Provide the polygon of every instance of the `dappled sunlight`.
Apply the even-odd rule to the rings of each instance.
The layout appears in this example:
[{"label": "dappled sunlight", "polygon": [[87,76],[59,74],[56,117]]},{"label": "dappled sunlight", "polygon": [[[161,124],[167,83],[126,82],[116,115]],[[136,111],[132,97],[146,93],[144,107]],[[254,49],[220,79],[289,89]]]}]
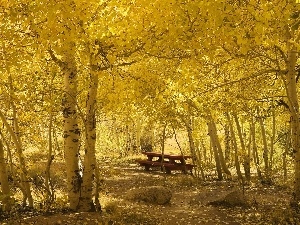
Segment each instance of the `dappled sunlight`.
[{"label": "dappled sunlight", "polygon": [[30,225],[34,224],[51,225],[69,224],[100,225],[244,224],[279,225],[300,224],[300,98],[299,94],[300,72],[300,0],[158,0],[154,1],[140,0],[0,0],[0,221],[2,225]]}]

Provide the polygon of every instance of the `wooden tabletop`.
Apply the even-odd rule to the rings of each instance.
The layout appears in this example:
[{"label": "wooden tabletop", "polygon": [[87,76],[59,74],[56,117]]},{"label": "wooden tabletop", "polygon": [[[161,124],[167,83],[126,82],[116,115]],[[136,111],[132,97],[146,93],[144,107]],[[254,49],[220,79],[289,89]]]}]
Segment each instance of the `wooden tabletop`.
[{"label": "wooden tabletop", "polygon": [[[185,155],[184,156],[180,155],[176,155],[164,154],[164,158],[175,159],[183,159],[181,158],[188,159],[193,157]],[[152,152],[141,152],[145,155],[155,157],[162,157],[162,153]]]}]

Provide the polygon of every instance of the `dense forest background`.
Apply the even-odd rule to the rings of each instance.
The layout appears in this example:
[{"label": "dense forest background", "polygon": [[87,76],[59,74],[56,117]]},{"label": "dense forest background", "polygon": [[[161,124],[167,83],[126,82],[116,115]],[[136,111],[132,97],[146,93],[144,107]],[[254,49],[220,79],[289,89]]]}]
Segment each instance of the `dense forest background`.
[{"label": "dense forest background", "polygon": [[191,155],[196,166],[194,173],[197,179],[205,180],[212,176],[220,180],[236,179],[242,187],[254,181],[269,184],[283,184],[292,188],[291,203],[298,206],[300,199],[300,154],[299,89],[300,63],[299,59],[300,19],[300,4],[294,0],[265,0],[259,1],[217,0],[213,1],[173,0],[150,1],[144,0],[63,0],[8,1],[4,0],[0,2],[0,119],[0,171],[1,187],[0,200],[3,211],[10,211],[17,203],[34,208],[41,204],[47,209],[55,205],[57,189],[54,183],[56,174],[52,167],[53,163],[63,163],[66,169],[64,201],[69,208],[76,211],[92,211],[100,208],[98,188],[102,174],[101,162],[138,156],[143,151],[162,151],[166,142],[171,144],[166,151]]}]

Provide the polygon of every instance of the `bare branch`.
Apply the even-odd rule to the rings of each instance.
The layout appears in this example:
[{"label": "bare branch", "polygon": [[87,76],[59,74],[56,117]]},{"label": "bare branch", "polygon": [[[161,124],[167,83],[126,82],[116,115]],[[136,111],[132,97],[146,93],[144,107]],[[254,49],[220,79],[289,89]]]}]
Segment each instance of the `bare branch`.
[{"label": "bare branch", "polygon": [[285,62],[286,64],[288,61],[287,56],[286,55],[283,51],[279,46],[276,45],[274,46],[276,50],[278,50]]},{"label": "bare branch", "polygon": [[96,71],[104,71],[112,68],[115,67],[128,66],[133,64],[137,62],[136,60],[129,62],[125,62],[117,64],[111,64],[103,66],[99,65],[93,65],[89,66],[91,67],[91,70]]},{"label": "bare branch", "polygon": [[155,57],[159,59],[171,59],[169,60],[174,59],[179,59],[190,58],[192,57],[188,54],[182,55],[166,56],[168,55],[159,55],[148,52],[146,52],[146,55],[148,55],[152,57]]},{"label": "bare branch", "polygon": [[136,48],[126,51],[123,52],[117,55],[117,57],[128,57],[132,55],[132,54],[137,52],[143,49],[145,45],[145,43],[140,44],[142,45],[136,47]]},{"label": "bare branch", "polygon": [[54,53],[54,51],[50,48],[48,51],[52,60],[61,67],[64,67],[65,65],[65,64],[62,60],[58,59]]},{"label": "bare branch", "polygon": [[244,81],[253,79],[269,73],[285,73],[285,71],[281,71],[273,69],[271,69],[269,70],[261,71],[252,75],[252,76],[243,77],[243,78],[236,80],[235,80],[221,84],[199,93],[197,94],[199,95],[207,93],[219,88],[220,88],[237,83]]}]

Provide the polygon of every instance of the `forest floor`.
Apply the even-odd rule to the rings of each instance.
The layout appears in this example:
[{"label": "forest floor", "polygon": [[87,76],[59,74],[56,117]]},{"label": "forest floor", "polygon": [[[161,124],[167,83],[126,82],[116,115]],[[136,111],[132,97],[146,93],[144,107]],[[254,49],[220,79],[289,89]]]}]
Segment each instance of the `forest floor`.
[{"label": "forest floor", "polygon": [[[124,224],[175,225],[203,224],[212,225],[222,224],[237,225],[241,224],[245,225],[250,224],[299,224],[299,214],[289,208],[289,201],[291,198],[291,189],[286,186],[272,185],[265,185],[253,183],[245,187],[244,192],[249,202],[249,207],[236,207],[214,206],[206,204],[215,199],[240,188],[237,182],[231,181],[219,181],[211,179],[210,181],[201,181],[190,175],[172,172],[174,174],[166,175],[159,171],[147,171],[133,163],[129,164],[119,165],[103,166],[101,170],[102,171],[103,183],[101,194],[102,213],[75,213],[59,211],[55,211],[46,214],[41,212],[32,213],[12,214],[10,218],[0,221],[0,224],[7,225],[21,224],[54,225],[72,224],[85,225],[104,224],[102,225]],[[172,198],[170,203],[166,205],[161,205],[147,204],[143,202],[136,202],[125,200],[126,193],[131,189],[149,186],[166,186],[172,191]]]}]

